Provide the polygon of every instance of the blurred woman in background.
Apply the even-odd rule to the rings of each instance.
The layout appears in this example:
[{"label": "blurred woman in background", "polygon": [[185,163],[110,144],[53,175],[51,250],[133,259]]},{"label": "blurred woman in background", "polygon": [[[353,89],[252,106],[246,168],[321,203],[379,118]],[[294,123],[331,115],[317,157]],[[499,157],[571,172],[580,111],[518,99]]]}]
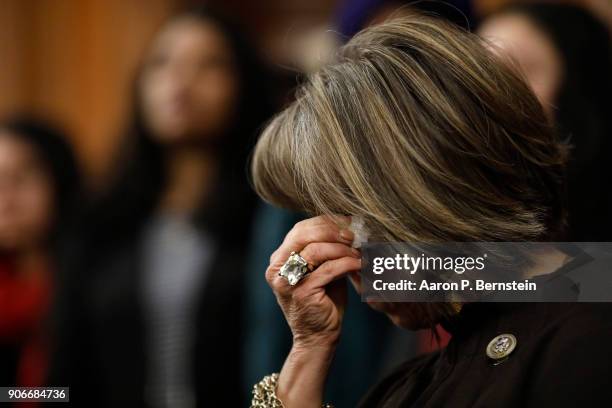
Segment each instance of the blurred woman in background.
[{"label": "blurred woman in background", "polygon": [[54,263],[59,237],[73,211],[79,184],[79,177],[74,156],[64,136],[43,122],[23,117],[0,123],[0,362],[0,384],[7,386],[44,386],[48,360],[48,339],[46,335],[46,322],[54,284]]},{"label": "blurred woman in background", "polygon": [[514,5],[504,9],[485,20],[479,29],[479,34],[492,42],[499,52],[506,54],[518,63],[548,115],[554,122],[561,137],[569,139],[573,149],[568,168],[568,187],[569,227],[566,239],[573,241],[610,241],[612,234],[612,193],[608,187],[612,181],[612,109],[608,100],[612,92],[612,51],[609,32],[604,24],[580,7],[562,4],[535,3]]},{"label": "blurred woman in background", "polygon": [[66,292],[60,318],[57,360],[54,383],[71,385],[71,401],[87,401],[89,406],[147,406],[156,407],[241,406],[243,396],[235,392],[240,377],[241,297],[240,277],[255,198],[246,178],[246,160],[257,129],[271,112],[267,82],[259,62],[234,26],[212,10],[199,9],[174,16],[157,34],[147,54],[136,82],[136,104],[133,127],[124,153],[118,160],[119,170],[115,182],[87,220],[87,230],[80,232],[79,256],[67,265]]}]

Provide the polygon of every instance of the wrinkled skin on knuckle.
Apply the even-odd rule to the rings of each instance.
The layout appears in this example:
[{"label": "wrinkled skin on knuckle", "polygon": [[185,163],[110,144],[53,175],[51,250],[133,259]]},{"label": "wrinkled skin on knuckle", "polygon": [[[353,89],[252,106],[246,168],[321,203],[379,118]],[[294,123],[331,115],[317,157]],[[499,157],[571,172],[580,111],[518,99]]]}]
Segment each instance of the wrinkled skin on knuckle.
[{"label": "wrinkled skin on knuckle", "polygon": [[277,264],[279,261],[279,256],[280,258],[279,251],[277,248],[270,256],[269,261],[270,266]]},{"label": "wrinkled skin on knuckle", "polygon": [[307,229],[308,225],[307,220],[304,220],[297,222],[286,235],[286,240],[295,240],[296,237],[298,237]]},{"label": "wrinkled skin on knuckle", "polygon": [[270,287],[277,298],[285,298],[290,290],[287,286],[288,286],[286,282],[282,277],[278,276],[278,272],[270,268],[266,274],[266,279]]},{"label": "wrinkled skin on knuckle", "polygon": [[302,255],[310,262],[314,262],[314,260],[321,258],[322,250],[322,245],[324,244],[316,243],[310,243],[305,249],[305,254]]},{"label": "wrinkled skin on knuckle", "polygon": [[273,288],[275,279],[278,275],[278,271],[274,268],[272,264],[267,268],[267,269],[265,273],[265,278],[269,285]]},{"label": "wrinkled skin on knuckle", "polygon": [[307,340],[316,342],[316,339],[323,337],[330,337],[335,334],[339,327],[340,323],[335,321],[331,313],[324,313],[324,311],[302,303],[292,303],[287,312],[287,320],[291,328],[291,330],[295,338],[301,341]]}]

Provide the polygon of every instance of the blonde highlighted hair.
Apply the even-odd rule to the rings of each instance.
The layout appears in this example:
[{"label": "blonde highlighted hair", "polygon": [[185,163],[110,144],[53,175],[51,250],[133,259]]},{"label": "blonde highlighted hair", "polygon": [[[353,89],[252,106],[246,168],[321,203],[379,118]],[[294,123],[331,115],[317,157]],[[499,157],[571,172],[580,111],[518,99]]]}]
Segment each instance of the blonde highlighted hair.
[{"label": "blonde highlighted hair", "polygon": [[278,206],[305,211],[311,214],[345,214],[362,216],[376,240],[424,242],[457,241],[525,241],[542,239],[558,232],[563,226],[563,174],[567,147],[556,139],[539,103],[519,74],[486,49],[481,39],[435,18],[413,13],[363,30],[339,50],[337,60],[311,75],[299,88],[294,102],[272,120],[257,143],[252,162],[252,176],[255,189],[263,199]]}]

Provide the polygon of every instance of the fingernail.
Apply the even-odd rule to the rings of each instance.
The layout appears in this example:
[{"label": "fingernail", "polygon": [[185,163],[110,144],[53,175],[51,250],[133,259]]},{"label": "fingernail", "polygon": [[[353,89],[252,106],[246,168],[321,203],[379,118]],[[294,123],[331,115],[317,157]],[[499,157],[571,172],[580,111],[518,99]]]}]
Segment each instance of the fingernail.
[{"label": "fingernail", "polygon": [[351,253],[356,257],[360,258],[361,256],[361,255],[360,251],[354,248],[351,248]]},{"label": "fingernail", "polygon": [[340,231],[340,238],[346,241],[352,242],[354,237],[354,234],[349,230],[344,229]]}]

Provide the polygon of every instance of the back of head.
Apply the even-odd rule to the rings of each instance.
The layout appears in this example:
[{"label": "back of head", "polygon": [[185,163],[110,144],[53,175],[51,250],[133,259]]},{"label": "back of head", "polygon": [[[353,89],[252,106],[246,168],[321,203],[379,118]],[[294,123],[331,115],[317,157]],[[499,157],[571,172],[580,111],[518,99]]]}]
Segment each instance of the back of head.
[{"label": "back of head", "polygon": [[565,159],[565,146],[557,142],[538,102],[519,75],[486,50],[479,38],[442,21],[419,14],[412,14],[362,31],[340,50],[338,60],[314,74],[299,89],[296,101],[276,117],[264,132],[255,150],[252,167],[255,188],[263,198],[277,205],[319,214],[339,213],[363,216],[376,239],[394,241],[517,241],[543,239],[562,227],[562,176]]}]

